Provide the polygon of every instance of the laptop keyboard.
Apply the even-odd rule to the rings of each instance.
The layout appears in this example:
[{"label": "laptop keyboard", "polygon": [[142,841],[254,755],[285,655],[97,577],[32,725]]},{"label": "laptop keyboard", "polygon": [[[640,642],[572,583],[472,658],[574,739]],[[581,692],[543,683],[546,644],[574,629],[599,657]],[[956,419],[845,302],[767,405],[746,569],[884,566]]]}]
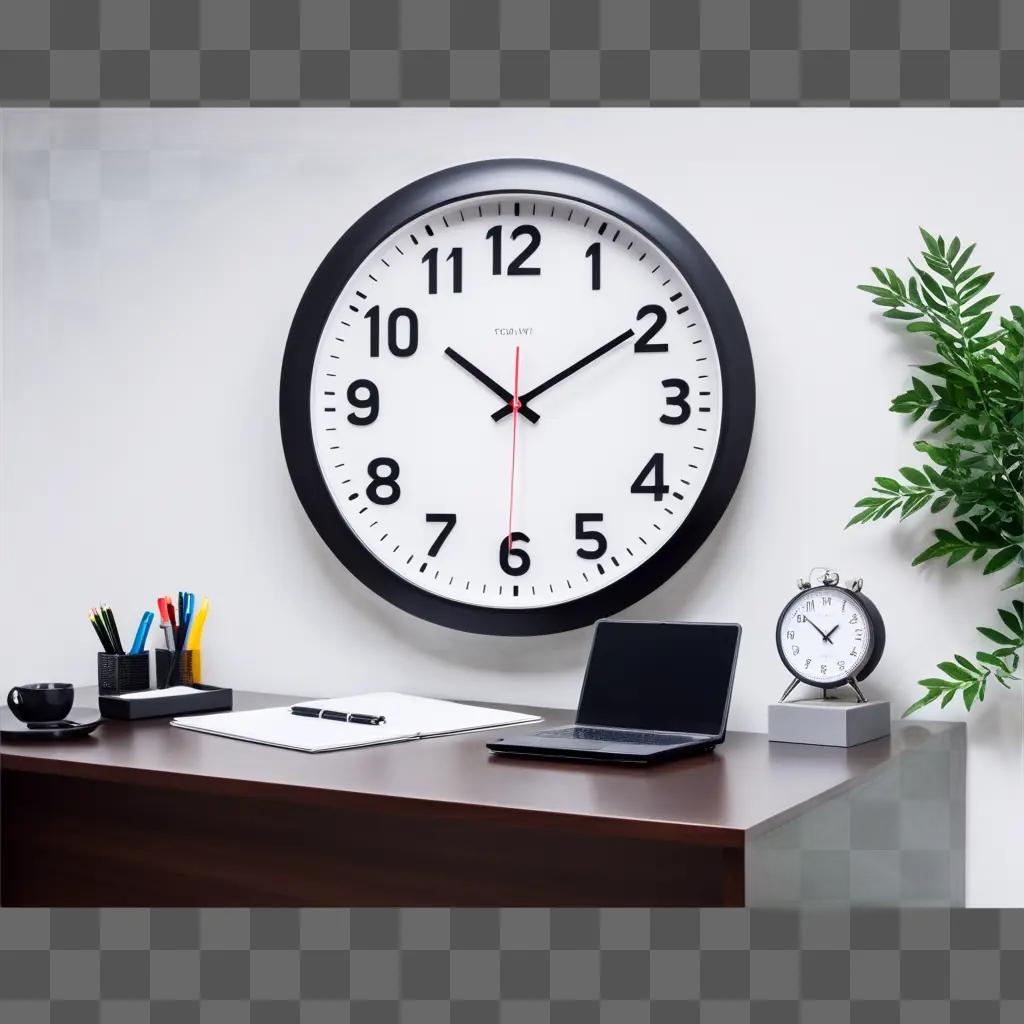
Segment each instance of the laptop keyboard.
[{"label": "laptop keyboard", "polygon": [[537,732],[537,736],[551,738],[577,739],[581,740],[663,746],[686,742],[698,738],[689,734],[657,733],[593,727],[574,726]]}]

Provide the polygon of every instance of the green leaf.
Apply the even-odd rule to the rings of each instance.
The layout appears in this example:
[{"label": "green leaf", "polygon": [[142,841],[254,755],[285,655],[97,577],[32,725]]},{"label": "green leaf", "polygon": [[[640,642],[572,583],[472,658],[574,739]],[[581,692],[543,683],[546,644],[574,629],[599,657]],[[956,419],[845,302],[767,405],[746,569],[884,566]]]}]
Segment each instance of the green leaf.
[{"label": "green leaf", "polygon": [[930,493],[921,493],[913,496],[906,500],[903,507],[900,518],[901,521],[918,511],[926,505],[930,498]]},{"label": "green leaf", "polygon": [[1008,671],[1007,667],[1001,659],[988,652],[982,651],[976,654],[977,659],[984,664],[997,668],[1004,672]]},{"label": "green leaf", "polygon": [[994,643],[1011,645],[1015,643],[1011,638],[1000,632],[992,628],[983,626],[975,627],[979,633]]},{"label": "green leaf", "polygon": [[936,280],[930,274],[911,263],[918,276],[924,285],[926,289],[938,303],[940,309],[946,309],[946,300],[942,288]]},{"label": "green leaf", "polygon": [[986,309],[997,301],[999,297],[998,295],[990,295],[983,298],[966,309],[962,311],[961,317],[965,318],[974,316]]},{"label": "green leaf", "polygon": [[988,562],[983,570],[983,574],[987,575],[997,571],[1003,568],[1011,562],[1020,553],[1021,549],[1018,545],[1011,545],[997,552]]},{"label": "green leaf", "polygon": [[934,514],[940,512],[948,506],[951,500],[951,496],[948,494],[940,494],[933,502],[929,511]]},{"label": "green leaf", "polygon": [[[991,313],[984,313],[966,322],[964,328],[965,335],[969,337],[973,337],[979,333],[991,317]],[[896,312],[894,309],[886,312],[886,316]]]},{"label": "green leaf", "polygon": [[[888,318],[908,321],[919,319],[923,314],[917,311],[911,311],[893,308],[888,310],[882,315]],[[880,298],[877,302],[883,302]]]},{"label": "green leaf", "polygon": [[925,696],[915,702],[902,713],[902,719],[907,717],[936,700],[943,691],[939,689],[929,689]]},{"label": "green leaf", "polygon": [[1004,624],[1010,629],[1011,633],[1018,637],[1023,637],[1020,620],[1012,613],[1005,609],[998,609],[998,613]]},{"label": "green leaf", "polygon": [[978,293],[985,287],[994,276],[994,273],[989,272],[981,275],[970,281],[963,289],[961,293],[961,301],[965,302]]},{"label": "green leaf", "polygon": [[969,682],[974,677],[954,662],[945,661],[938,664],[938,667],[952,679],[963,682]]},{"label": "green leaf", "polygon": [[948,553],[948,549],[944,545],[938,544],[933,544],[919,553],[912,561],[912,566],[916,566],[938,557],[943,557]]},{"label": "green leaf", "polygon": [[953,263],[952,267],[953,273],[959,275],[967,263],[975,248],[975,244],[973,243],[962,252],[957,260]]},{"label": "green leaf", "polygon": [[869,285],[858,285],[857,288],[866,292],[881,297],[892,297],[892,294],[889,288]]},{"label": "green leaf", "polygon": [[949,690],[943,697],[939,707],[945,708],[954,698],[956,694],[957,690]]},{"label": "green leaf", "polygon": [[901,485],[894,479],[887,477],[876,477],[875,482],[881,490],[893,493],[901,493]]},{"label": "green leaf", "polygon": [[940,250],[936,239],[923,228],[919,228],[920,233],[927,247],[929,252],[936,256],[940,256]]},{"label": "green leaf", "polygon": [[892,269],[886,268],[887,279],[890,286],[894,292],[900,295],[905,295],[906,293],[905,288],[901,280]]},{"label": "green leaf", "polygon": [[914,443],[915,449],[927,455],[937,464],[943,466],[948,466],[954,461],[951,457],[948,449],[923,440],[920,440]]},{"label": "green leaf", "polygon": [[967,709],[970,710],[975,699],[978,695],[981,683],[977,682],[966,688],[963,695],[964,703]]},{"label": "green leaf", "polygon": [[908,480],[917,486],[926,487],[930,485],[928,479],[921,470],[909,466],[900,468],[900,473]]}]

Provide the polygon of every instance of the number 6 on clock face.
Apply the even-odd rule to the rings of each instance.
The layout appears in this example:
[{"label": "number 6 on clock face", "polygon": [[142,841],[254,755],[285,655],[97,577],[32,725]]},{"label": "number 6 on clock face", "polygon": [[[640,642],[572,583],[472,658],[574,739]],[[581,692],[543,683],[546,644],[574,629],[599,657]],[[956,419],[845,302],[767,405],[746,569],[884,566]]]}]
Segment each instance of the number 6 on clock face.
[{"label": "number 6 on clock face", "polygon": [[511,160],[459,166],[407,186],[362,217],[339,241],[314,276],[294,317],[282,370],[280,412],[286,458],[298,495],[321,537],[358,578],[391,602],[430,621],[482,633],[533,634],[578,627],[630,604],[670,577],[709,535],[738,482],[751,438],[754,396],[752,364],[743,325],[727,287],[709,257],[671,216],[625,186],[581,169],[541,161]]}]

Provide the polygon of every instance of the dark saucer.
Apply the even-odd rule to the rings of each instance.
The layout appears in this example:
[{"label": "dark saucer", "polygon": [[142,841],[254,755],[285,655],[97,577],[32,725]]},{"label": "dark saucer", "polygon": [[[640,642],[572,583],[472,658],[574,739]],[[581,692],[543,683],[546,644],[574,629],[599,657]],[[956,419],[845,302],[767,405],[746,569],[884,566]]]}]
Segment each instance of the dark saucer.
[{"label": "dark saucer", "polygon": [[93,732],[103,721],[96,708],[82,708],[70,718],[55,722],[28,723],[22,722],[7,710],[0,711],[0,738],[7,740],[36,739],[66,739],[85,736]]}]

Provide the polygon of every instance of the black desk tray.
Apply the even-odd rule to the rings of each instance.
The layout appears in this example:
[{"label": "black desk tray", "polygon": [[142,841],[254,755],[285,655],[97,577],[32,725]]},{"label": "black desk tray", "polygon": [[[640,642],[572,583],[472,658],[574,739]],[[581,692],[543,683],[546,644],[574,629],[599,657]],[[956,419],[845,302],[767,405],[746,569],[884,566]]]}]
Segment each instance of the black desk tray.
[{"label": "black desk tray", "polygon": [[232,689],[193,683],[189,688],[192,693],[163,696],[154,696],[141,699],[125,699],[119,696],[99,696],[98,701],[100,714],[108,719],[135,720],[217,711],[231,710],[233,705],[233,693]]}]

